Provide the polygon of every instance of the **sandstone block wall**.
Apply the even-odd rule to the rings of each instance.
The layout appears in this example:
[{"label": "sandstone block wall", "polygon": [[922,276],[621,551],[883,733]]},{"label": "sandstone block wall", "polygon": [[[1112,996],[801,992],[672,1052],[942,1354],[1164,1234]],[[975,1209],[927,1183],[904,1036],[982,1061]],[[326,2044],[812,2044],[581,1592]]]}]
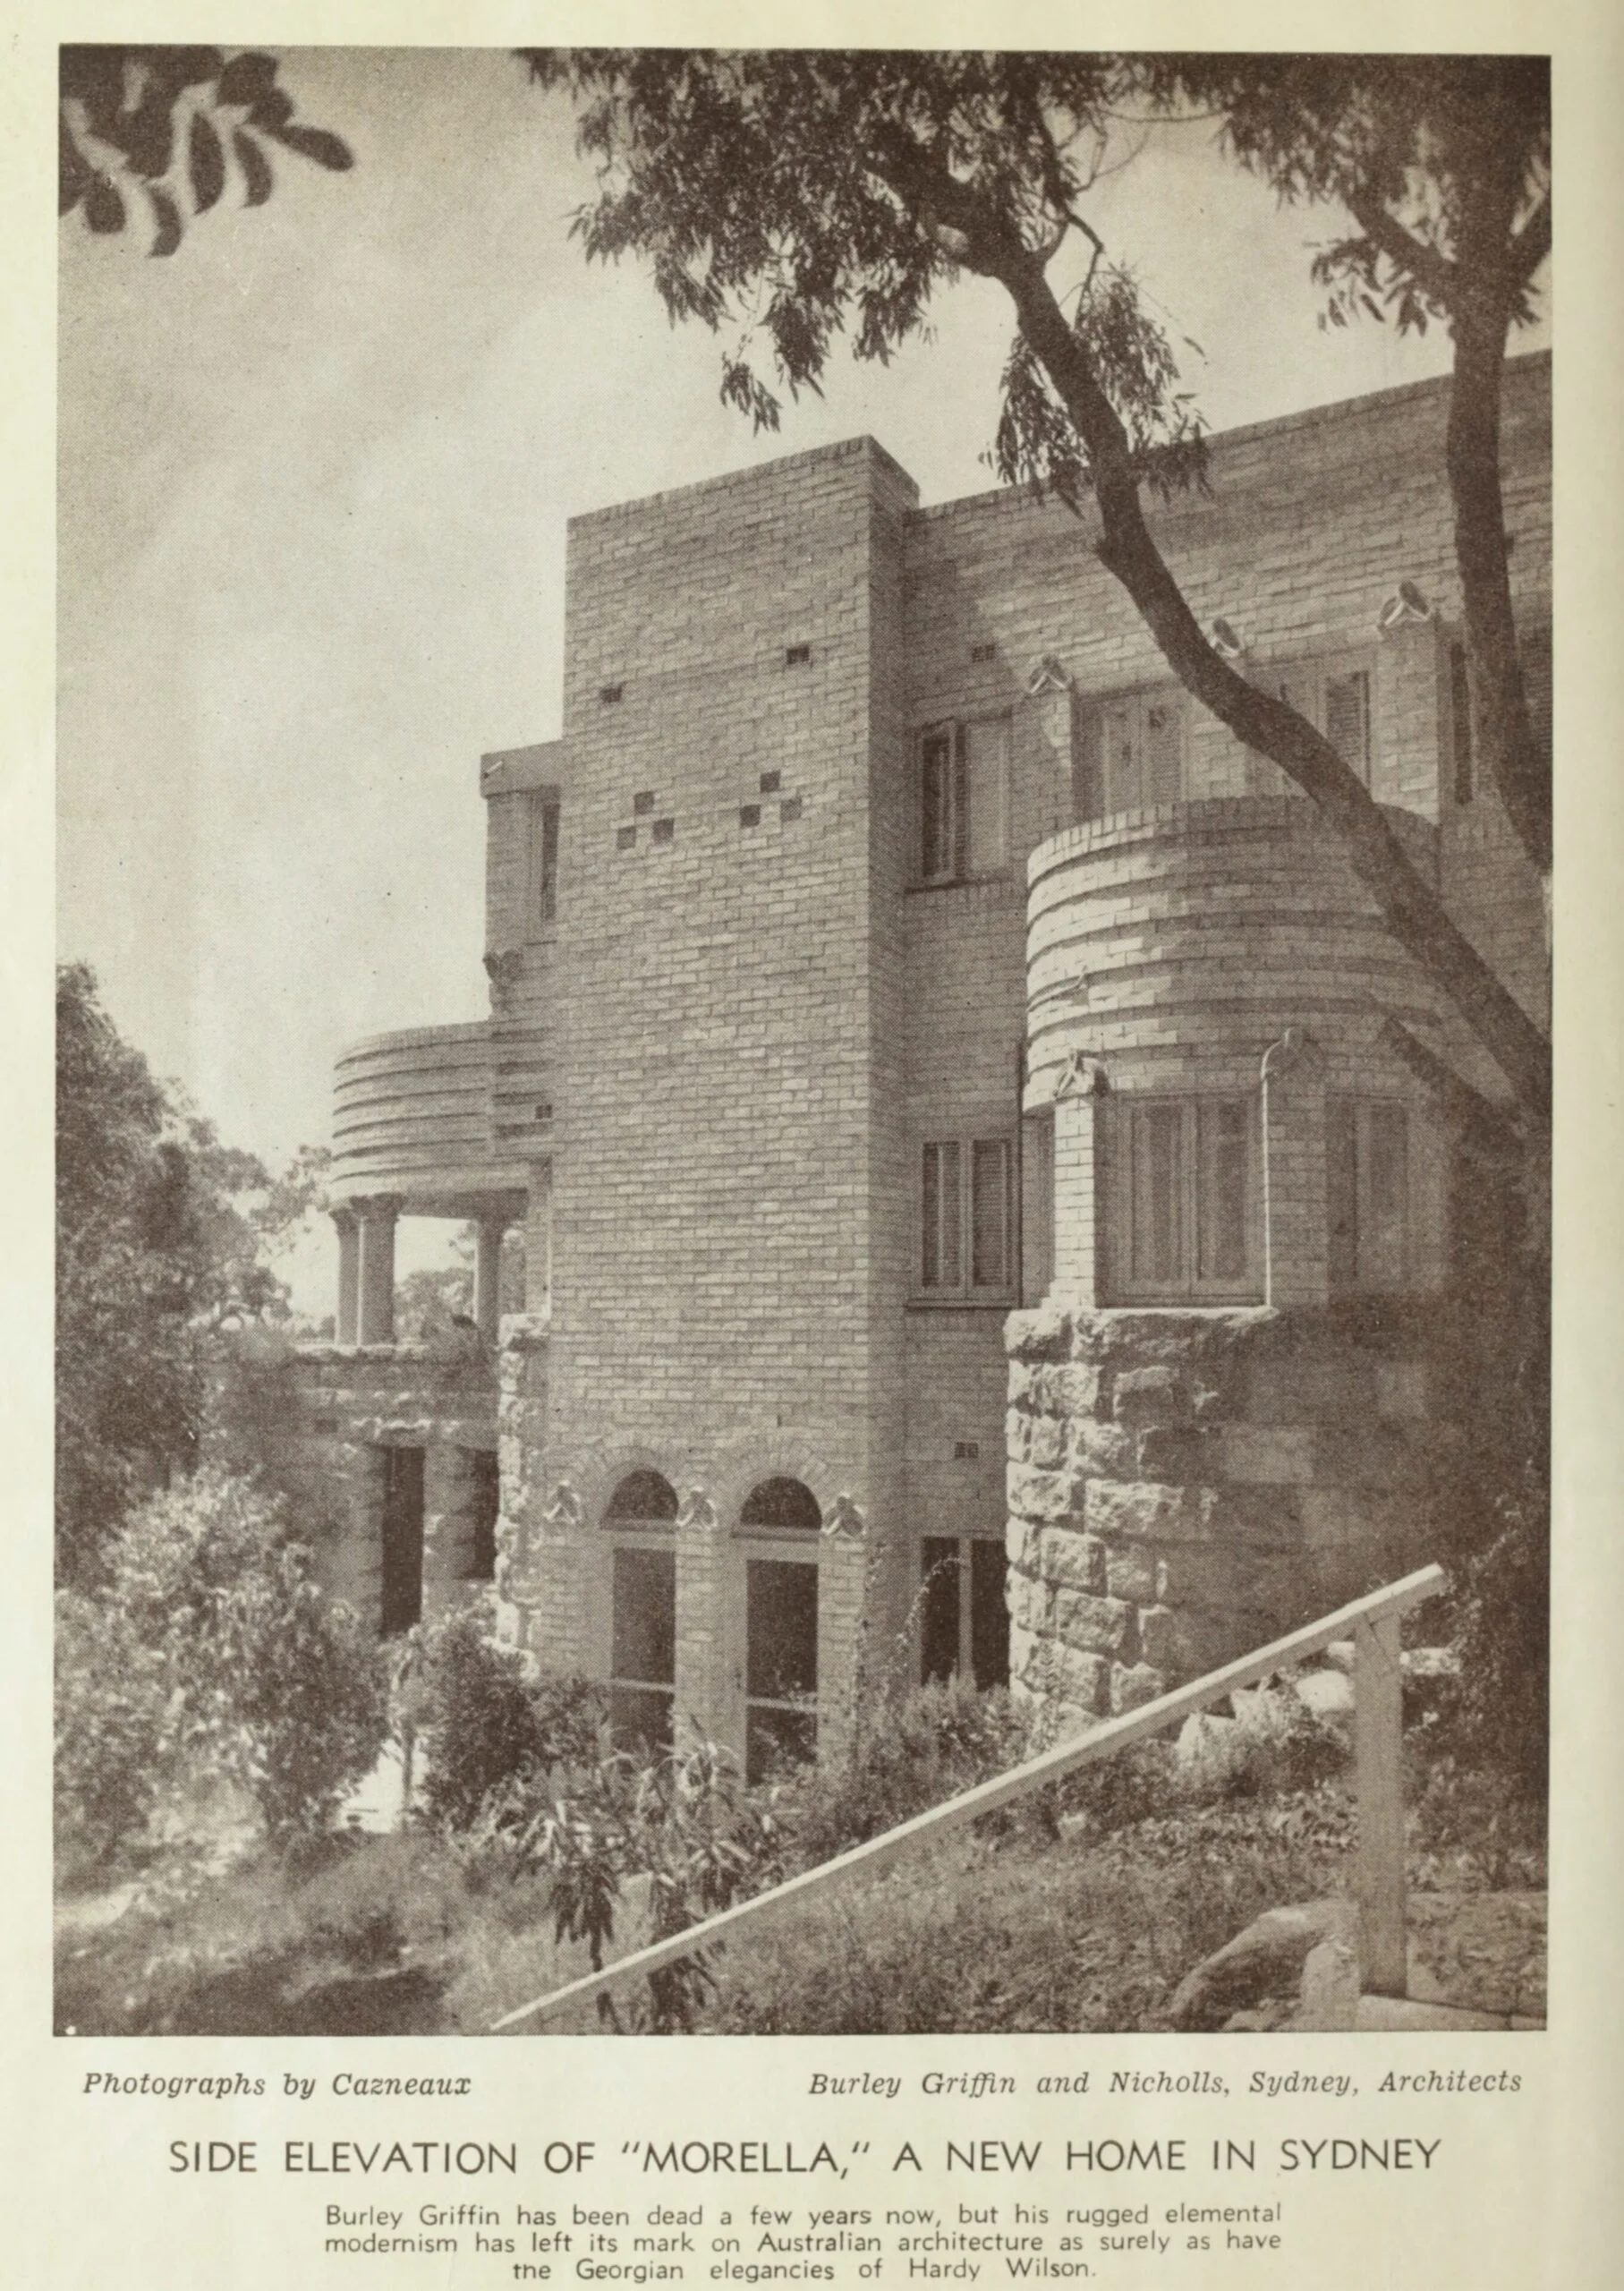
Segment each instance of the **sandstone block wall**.
[{"label": "sandstone block wall", "polygon": [[480,1350],[409,1345],[346,1349],[316,1345],[300,1350],[253,1342],[224,1367],[216,1396],[213,1442],[223,1461],[260,1472],[289,1499],[299,1532],[312,1545],[323,1586],[370,1622],[380,1616],[385,1452],[392,1445],[424,1450],[423,1620],[431,1623],[472,1594],[475,1492],[471,1454],[497,1447],[496,1377],[489,1358]]},{"label": "sandstone block wall", "polygon": [[1010,1319],[1008,1560],[1013,1680],[1018,1691],[1056,1697],[1076,1718],[1123,1712],[1431,1559],[1431,1483],[1458,1436],[1444,1417],[1429,1324],[1414,1314],[1217,1311],[1096,1312],[1050,1302]]}]

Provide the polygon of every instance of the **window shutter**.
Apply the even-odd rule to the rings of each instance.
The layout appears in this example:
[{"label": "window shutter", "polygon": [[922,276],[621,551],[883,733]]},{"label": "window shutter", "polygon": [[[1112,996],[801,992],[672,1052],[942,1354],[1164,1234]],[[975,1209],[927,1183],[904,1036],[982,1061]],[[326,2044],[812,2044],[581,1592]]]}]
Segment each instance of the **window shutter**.
[{"label": "window shutter", "polygon": [[927,1289],[956,1289],[960,1284],[962,1260],[962,1216],[960,1179],[960,1150],[957,1140],[928,1144],[923,1149],[922,1286]]},{"label": "window shutter", "polygon": [[1547,626],[1518,633],[1518,652],[1531,726],[1538,752],[1548,764],[1552,754],[1552,646],[1551,628]]},{"label": "window shutter", "polygon": [[1130,1270],[1135,1283],[1169,1289],[1179,1280],[1182,1252],[1184,1171],[1182,1107],[1175,1103],[1131,1109],[1130,1163],[1132,1193]]},{"label": "window shutter", "polygon": [[1003,1139],[977,1139],[972,1146],[971,1259],[971,1286],[980,1289],[1001,1289],[1008,1284],[1010,1208],[1009,1155],[1008,1142]]},{"label": "window shutter", "polygon": [[1109,814],[1138,807],[1142,800],[1135,736],[1135,712],[1130,703],[1109,706],[1101,711],[1101,729],[1104,756],[1105,813]]},{"label": "window shutter", "polygon": [[1075,822],[1100,819],[1106,808],[1104,798],[1101,711],[1096,707],[1074,702],[1072,729],[1072,815]]},{"label": "window shutter", "polygon": [[1332,1295],[1345,1294],[1356,1288],[1357,1273],[1357,1163],[1356,1108],[1348,1100],[1327,1100],[1327,1200],[1329,1287]]},{"label": "window shutter", "polygon": [[1143,756],[1143,802],[1149,806],[1178,803],[1183,794],[1183,708],[1176,698],[1148,700],[1144,705]]},{"label": "window shutter", "polygon": [[1364,1167],[1361,1172],[1357,1254],[1360,1287],[1370,1290],[1391,1290],[1404,1287],[1407,1269],[1407,1129],[1406,1109],[1397,1105],[1373,1105],[1365,1109],[1363,1124]]},{"label": "window shutter", "polygon": [[1362,669],[1326,677],[1324,735],[1331,746],[1368,787],[1370,777],[1369,717],[1369,671]]},{"label": "window shutter", "polygon": [[1223,1101],[1197,1105],[1198,1161],[1198,1281],[1203,1282],[1242,1282],[1248,1270],[1248,1106],[1242,1101]]},{"label": "window shutter", "polygon": [[1007,819],[1008,775],[1009,726],[1007,720],[989,720],[965,728],[961,735],[968,775],[968,872],[974,875],[996,871],[1006,865],[1008,852]]},{"label": "window shutter", "polygon": [[1453,800],[1458,805],[1470,803],[1474,795],[1473,745],[1468,677],[1465,645],[1457,640],[1450,646],[1451,756],[1453,771]]},{"label": "window shutter", "polygon": [[962,877],[968,870],[969,851],[968,786],[969,763],[968,743],[962,728],[956,728],[953,737],[952,833],[950,873],[956,877]]},{"label": "window shutter", "polygon": [[951,813],[952,737],[950,727],[925,733],[921,746],[921,875],[927,881],[941,879],[952,871]]}]

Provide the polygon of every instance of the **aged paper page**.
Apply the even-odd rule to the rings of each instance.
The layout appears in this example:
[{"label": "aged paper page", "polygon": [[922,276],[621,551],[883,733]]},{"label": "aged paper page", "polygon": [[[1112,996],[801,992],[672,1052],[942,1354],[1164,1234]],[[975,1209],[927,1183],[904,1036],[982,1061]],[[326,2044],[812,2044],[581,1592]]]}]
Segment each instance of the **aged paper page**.
[{"label": "aged paper page", "polygon": [[[1620,776],[1615,766],[1620,33],[1601,0],[1527,8],[358,6],[12,10],[4,51],[10,728],[0,767],[8,1102],[4,1304],[0,1307],[11,1594],[5,1604],[5,2278],[29,2290],[625,2284],[1600,2285],[1619,2251]],[[932,306],[937,335],[854,366],[839,345],[775,435],[718,400],[718,343],[701,324],[667,328],[642,260],[588,265],[569,213],[595,194],[564,97],[530,89],[507,50],[526,44],[1136,48],[1552,56],[1560,237],[1506,388],[1506,518],[1518,604],[1555,630],[1553,1664],[1548,2004],[1470,1968],[1410,2000],[1465,2008],[1284,2026],[1268,1984],[1152,2034],[1046,2022],[1035,1997],[1080,1995],[1095,1915],[1158,1927],[1159,1852],[1186,1875],[1212,1857],[1210,1929],[1186,1961],[1149,1946],[1158,2014],[1178,1976],[1253,1919],[1285,1850],[1265,1815],[1239,1879],[1194,1818],[1068,1902],[1068,1923],[1022,1892],[992,1854],[952,1867],[926,1857],[921,1896],[969,1999],[958,2033],[913,2034],[891,2018],[890,1963],[833,1893],[801,1992],[860,1999],[837,2033],[583,2034],[591,2006],[516,2043],[471,2031],[585,1972],[583,1947],[552,1947],[546,1921],[489,1947],[458,2025],[422,1973],[433,1909],[263,2034],[251,1977],[199,1923],[105,1950],[136,1882],[81,1886],[53,1992],[51,1690],[51,963],[89,961],[119,1030],[228,1146],[284,1163],[328,1138],[338,1060],[337,1214],[284,1269],[324,1366],[285,1366],[266,1454],[297,1417],[302,1455],[334,1475],[375,1473],[373,1546],[335,1550],[327,1584],[364,1610],[373,1637],[434,1622],[448,1584],[487,1578],[541,1665],[611,1680],[617,1725],[681,1726],[684,1693],[751,1761],[752,1780],[838,1725],[872,1610],[906,1647],[911,1682],[1010,1670],[1007,1611],[1028,1649],[1047,1636],[1073,1714],[1127,1726],[1147,1699],[1282,1632],[1178,1642],[1165,1556],[1141,1580],[1093,1514],[1058,1559],[1035,1445],[1072,1418],[1017,1394],[1006,1575],[1000,1385],[990,1436],[944,1395],[1012,1309],[1020,1395],[1118,1376],[1105,1440],[1152,1442],[1096,1507],[1164,1504],[1203,1433],[1255,1457],[1260,1486],[1288,1481],[1306,1449],[1273,1420],[1212,1433],[1198,1362],[1088,1367],[1035,1307],[1067,1265],[1067,1154],[1101,1108],[1144,1097],[1099,1161],[1126,1239],[1101,1295],[1192,1323],[1198,1308],[1301,1304],[1290,1155],[1270,1151],[1306,1088],[1320,1122],[1317,1172],[1345,1151],[1348,1285],[1422,1287],[1443,1188],[1423,1085],[1389,1044],[1375,1082],[1336,1062],[1391,987],[1363,941],[1306,1051],[1295,1031],[1225,1066],[1229,1023],[1269,974],[1312,973],[1354,931],[1331,878],[1284,953],[1270,911],[1230,927],[1199,856],[1114,927],[1145,935],[1127,968],[1223,966],[1193,1056],[1215,1104],[1174,1084],[1179,1021],[1063,984],[983,1087],[978,980],[928,1039],[887,1035],[878,977],[904,930],[868,920],[892,864],[880,830],[842,874],[786,874],[775,904],[705,911],[705,1025],[630,894],[565,946],[575,762],[625,737],[592,866],[677,864],[693,914],[710,894],[693,852],[881,818],[877,777],[830,796],[835,717],[809,714],[769,764],[767,703],[745,723],[706,713],[735,630],[765,628],[777,693],[821,694],[829,629],[872,652],[863,718],[908,773],[910,977],[968,959],[930,920],[957,900],[1025,1018],[1045,950],[1079,922],[1065,873],[1108,817],[1210,797],[1239,834],[1302,830],[1215,718],[1170,714],[1165,670],[1092,559],[1085,610],[1066,603],[1074,526],[1052,501],[1022,524],[987,462],[1011,328],[1006,301],[974,278]],[[1439,328],[1318,327],[1309,250],[1340,226],[1267,193],[1192,142],[1101,178],[1110,255],[1141,268],[1186,381],[1217,438],[1217,498],[1249,487],[1249,519],[1188,546],[1204,631],[1258,687],[1300,711],[1382,803],[1458,814],[1473,793],[1447,613],[1414,577],[1453,578],[1439,445],[1449,347]],[[247,212],[234,187],[165,260],[47,208],[59,41],[252,41],[282,58],[299,122],[354,147],[352,172],[325,171],[293,141]],[[537,1269],[652,1256],[697,1215],[724,1237],[644,1322],[636,1394],[603,1395],[625,1332],[612,1312],[600,1361]],[[811,1200],[846,1201],[879,1168],[908,1191],[910,1274],[881,1238],[829,1261],[786,1242],[773,1295],[747,1283]],[[818,1122],[778,1158],[730,1161],[720,1073],[800,1075]],[[1366,1760],[1371,1835],[1398,1804],[1397,1736],[1348,1711],[1343,1644],[1397,1655],[1397,1622],[1303,1651]],[[1424,1412],[1400,1345],[1338,1431],[1349,1455]],[[906,1445],[931,1507],[889,1579],[876,1530]],[[753,1427],[702,1461],[697,1415],[729,1378]],[[541,1485],[520,1486],[551,1425],[604,1413]],[[1509,1846],[1496,1892],[1529,1932],[1545,1889]],[[862,1168],[831,1177],[817,1156],[863,1090]],[[863,1351],[861,1404],[817,1349],[818,1310]],[[1541,971],[1536,876],[1497,945]],[[801,1416],[745,1356],[804,1347]],[[1259,1615],[1291,1607],[1274,1549],[1243,1556]],[[678,779],[726,771],[702,840]],[[177,1995],[214,2000],[158,2034],[158,1957]],[[663,666],[664,730],[639,729],[637,677]],[[423,1344],[391,1318],[391,1299],[440,1299]],[[761,1996],[797,1962],[740,1936]],[[1372,1572],[1326,1578],[1316,1614],[1355,1601]],[[903,1398],[888,1354],[943,1362]],[[118,1962],[129,1996],[94,1991],[85,1965]]]}]

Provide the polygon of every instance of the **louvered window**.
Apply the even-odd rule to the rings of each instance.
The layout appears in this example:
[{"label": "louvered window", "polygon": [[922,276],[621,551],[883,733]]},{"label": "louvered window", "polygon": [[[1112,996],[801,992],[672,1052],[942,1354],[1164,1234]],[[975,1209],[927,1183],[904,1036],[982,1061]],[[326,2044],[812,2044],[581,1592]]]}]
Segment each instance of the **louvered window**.
[{"label": "louvered window", "polygon": [[920,880],[926,884],[953,883],[1000,872],[1008,865],[1010,729],[1007,717],[967,723],[948,723],[932,727],[922,736],[920,749]]},{"label": "louvered window", "polygon": [[1365,785],[1370,786],[1373,747],[1372,712],[1372,678],[1368,660],[1345,658],[1299,662],[1269,671],[1266,682],[1275,694],[1314,725]]},{"label": "louvered window", "polygon": [[999,1296],[1012,1290],[1015,1277],[1014,1244],[1013,1158],[1010,1139],[1000,1137],[928,1141],[922,1157],[920,1289],[926,1296]]},{"label": "louvered window", "polygon": [[1079,700],[1073,722],[1073,814],[1081,821],[1179,802],[1186,794],[1186,697],[1178,686],[1169,685],[1102,699]]},{"label": "louvered window", "polygon": [[1246,1099],[1129,1100],[1115,1101],[1111,1197],[1116,1290],[1124,1300],[1168,1301],[1186,1298],[1243,1300],[1259,1287],[1255,1126],[1253,1103]]},{"label": "louvered window", "polygon": [[1330,1286],[1333,1293],[1399,1291],[1409,1284],[1411,1255],[1409,1238],[1410,1153],[1407,1109],[1399,1104],[1331,1099],[1327,1104],[1327,1166]]}]

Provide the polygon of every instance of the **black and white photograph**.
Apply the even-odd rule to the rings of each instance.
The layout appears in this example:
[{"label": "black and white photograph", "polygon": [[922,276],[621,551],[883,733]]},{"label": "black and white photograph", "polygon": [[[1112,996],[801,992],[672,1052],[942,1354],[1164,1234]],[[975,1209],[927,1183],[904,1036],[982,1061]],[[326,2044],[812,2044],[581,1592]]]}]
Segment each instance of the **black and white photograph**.
[{"label": "black and white photograph", "polygon": [[58,2039],[1163,2036],[1269,2039],[1404,2036],[1418,2069],[1499,2031],[1514,2070],[1546,2027],[1552,1252],[1553,700],[1552,68],[1544,53],[303,45],[61,47],[57,452],[54,2015]]}]

